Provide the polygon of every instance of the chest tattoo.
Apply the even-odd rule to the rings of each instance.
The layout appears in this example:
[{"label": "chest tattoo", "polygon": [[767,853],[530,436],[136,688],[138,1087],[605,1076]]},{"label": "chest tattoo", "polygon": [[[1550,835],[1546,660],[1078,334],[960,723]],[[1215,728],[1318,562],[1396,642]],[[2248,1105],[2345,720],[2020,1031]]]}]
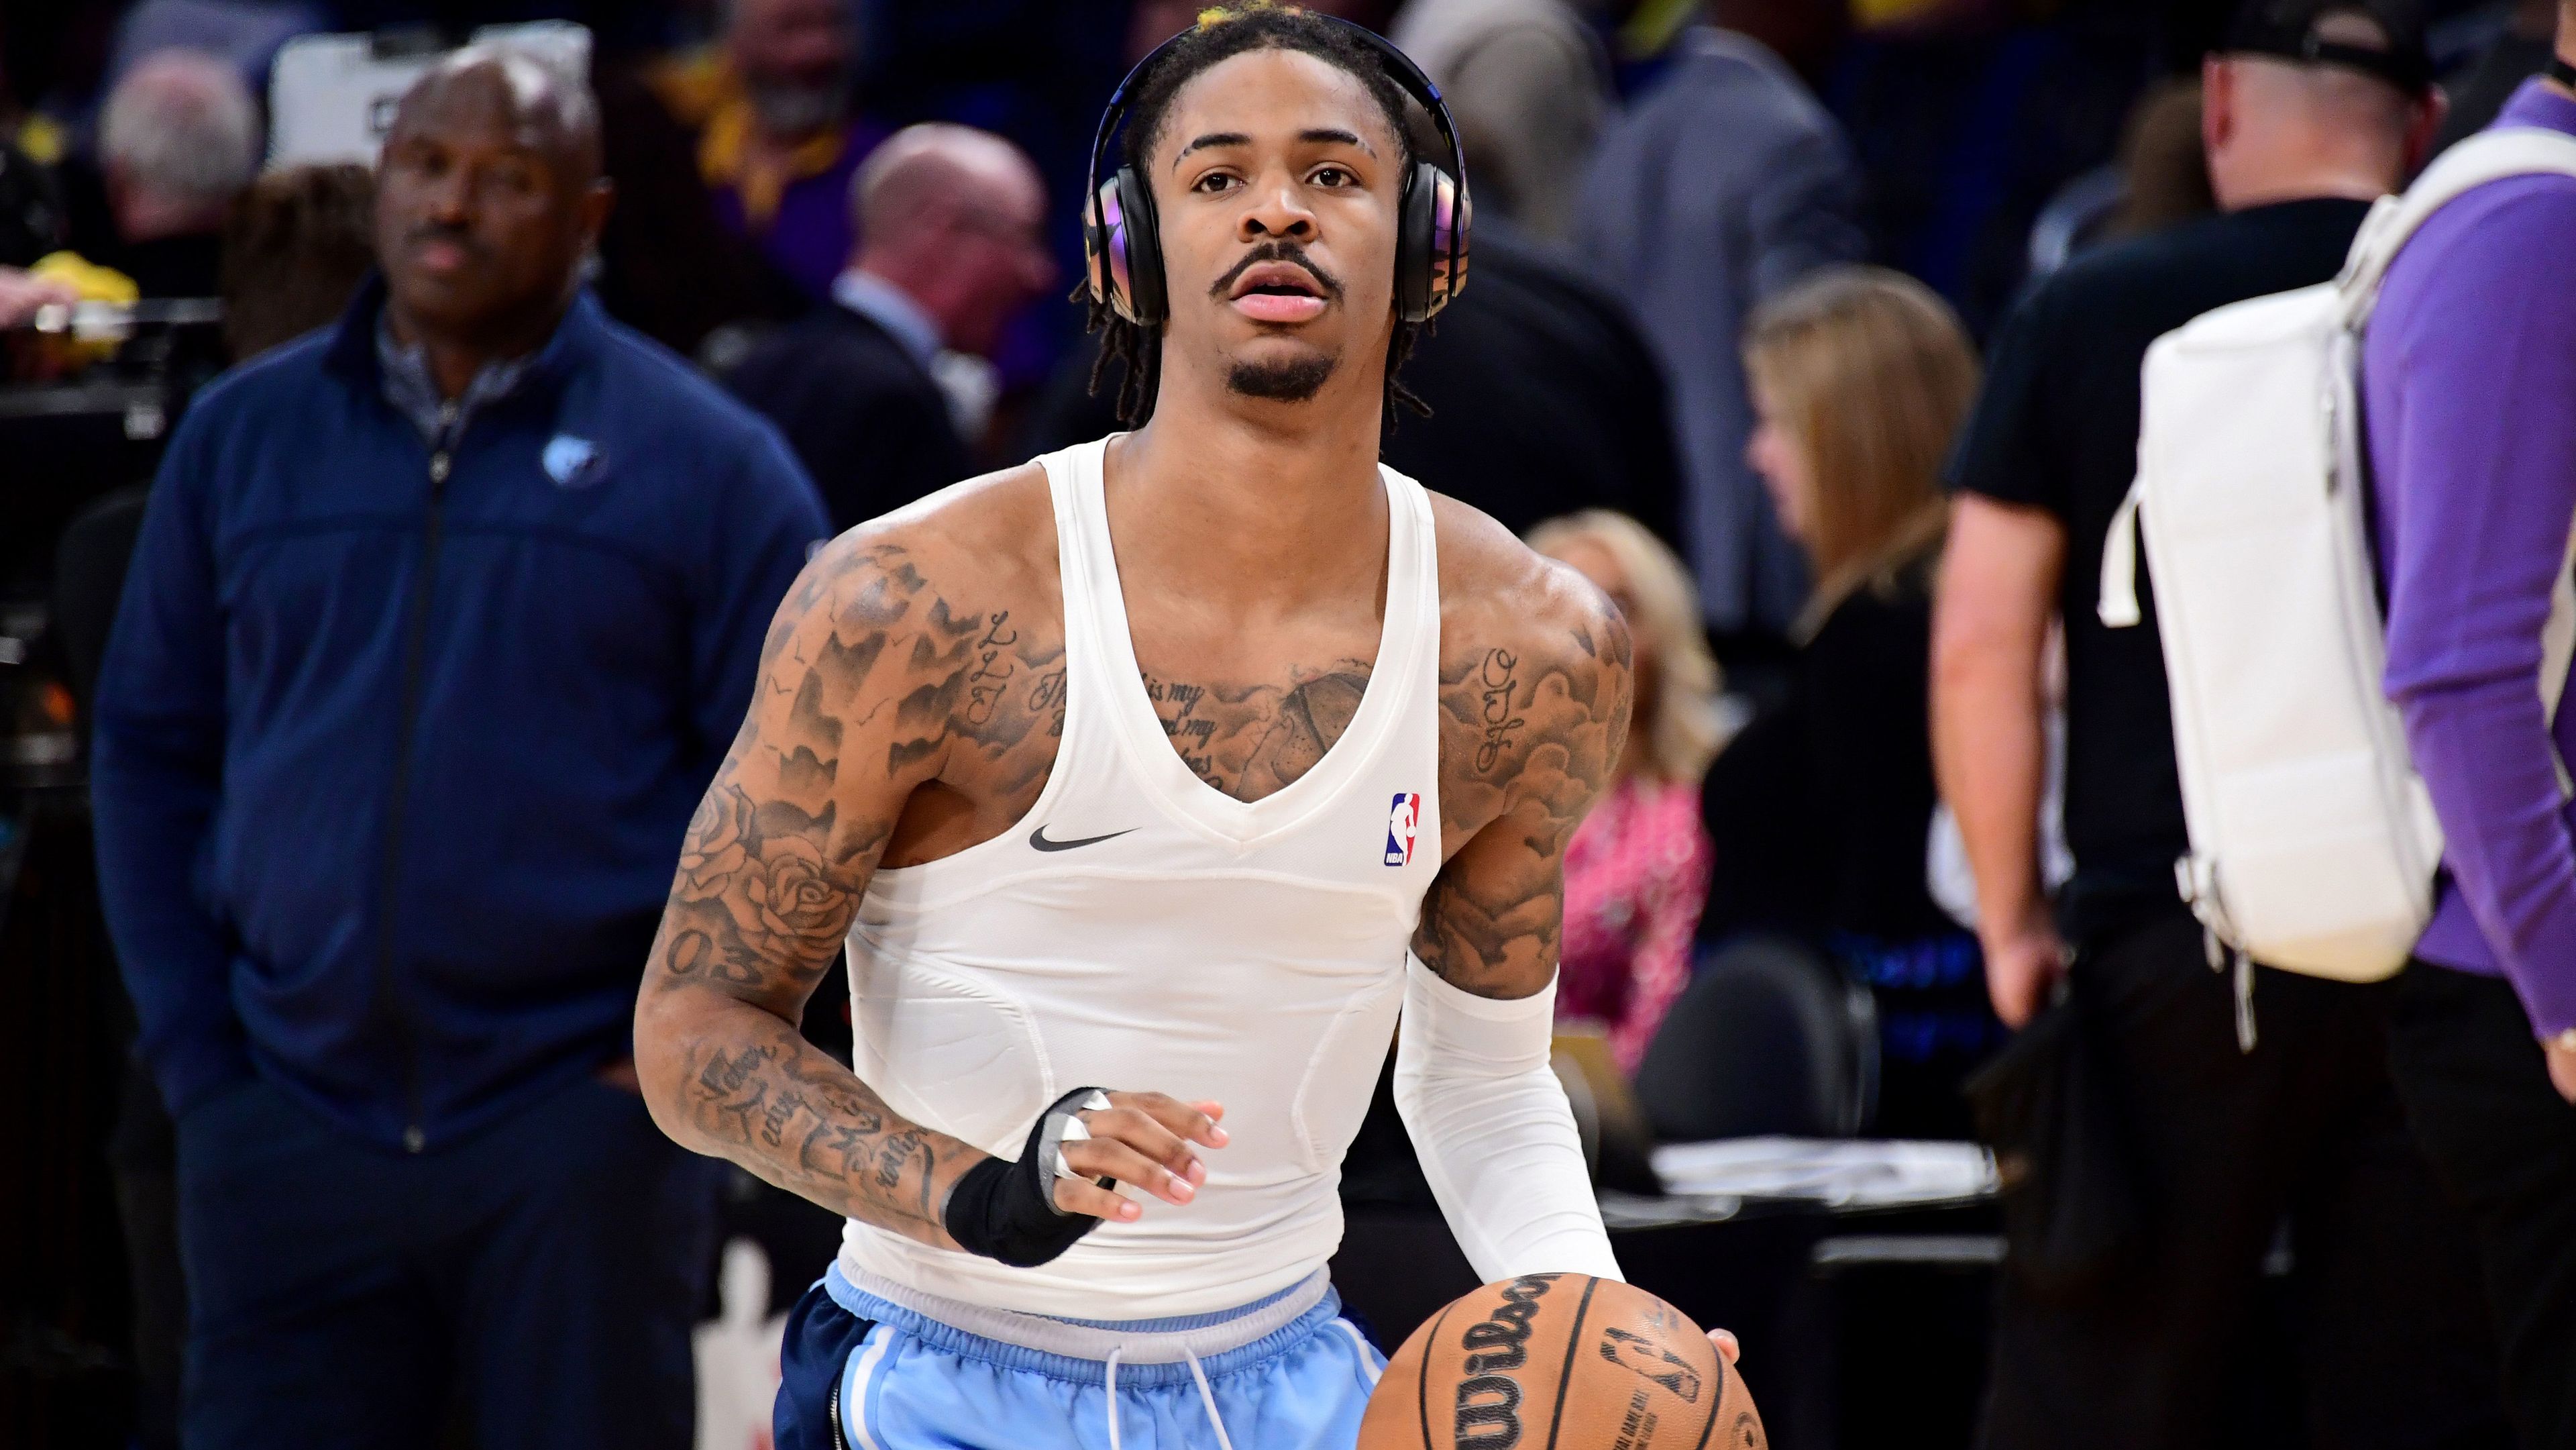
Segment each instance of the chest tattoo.
[{"label": "chest tattoo", "polygon": [[1346,731],[1365,693],[1371,665],[1347,658],[1323,670],[1292,668],[1290,683],[1247,685],[1189,681],[1143,672],[1144,688],[1169,740],[1193,773],[1212,787],[1238,800],[1257,800],[1286,787],[1313,768]]}]

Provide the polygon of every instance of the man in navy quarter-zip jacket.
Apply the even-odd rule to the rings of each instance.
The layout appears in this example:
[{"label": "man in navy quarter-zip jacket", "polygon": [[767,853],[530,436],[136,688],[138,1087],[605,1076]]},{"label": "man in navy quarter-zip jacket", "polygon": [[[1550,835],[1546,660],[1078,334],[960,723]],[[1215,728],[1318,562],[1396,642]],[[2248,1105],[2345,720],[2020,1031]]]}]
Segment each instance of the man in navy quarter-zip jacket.
[{"label": "man in navy quarter-zip jacket", "polygon": [[178,1125],[182,1252],[191,1298],[182,1432],[189,1447],[430,1445],[462,1385],[480,1446],[685,1447],[693,1429],[688,1339],[714,1229],[711,1166],[667,1142],[632,1091],[631,1008],[686,823],[747,706],[766,623],[825,523],[817,495],[773,431],[661,350],[608,320],[577,277],[608,206],[592,103],[578,84],[519,54],[474,49],[447,59],[406,95],[384,148],[375,232],[384,268],[336,328],[278,350],[210,387],[186,415],[154,488],[99,686],[94,773],[103,891],[150,1065]]}]

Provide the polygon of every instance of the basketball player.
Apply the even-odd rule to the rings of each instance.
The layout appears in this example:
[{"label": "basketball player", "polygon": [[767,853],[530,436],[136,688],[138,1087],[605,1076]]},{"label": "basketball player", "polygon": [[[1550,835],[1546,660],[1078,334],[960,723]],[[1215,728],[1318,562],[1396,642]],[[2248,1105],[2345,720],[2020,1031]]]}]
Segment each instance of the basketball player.
[{"label": "basketball player", "polygon": [[[1482,516],[1377,465],[1392,370],[1414,329],[1463,279],[1467,208],[1454,143],[1428,82],[1365,31],[1286,8],[1208,16],[1138,67],[1102,128],[1124,153],[1093,214],[1095,313],[1107,306],[1135,430],[962,484],[841,537],[815,558],[777,617],[753,711],[693,824],[637,1011],[637,1068],[665,1130],[849,1217],[843,1253],[789,1320],[776,1427],[779,1446],[1349,1446],[1382,1361],[1338,1315],[1324,1267],[1342,1231],[1335,1184],[1401,1012],[1397,1096],[1445,1215],[1482,1280],[1553,1270],[1617,1277],[1566,1103],[1547,1066],[1565,843],[1619,758],[1630,702],[1628,631],[1601,595]],[[799,1011],[848,941],[856,1074],[800,1038]],[[1448,155],[1417,161],[1405,122],[1407,93],[1434,113]]]}]

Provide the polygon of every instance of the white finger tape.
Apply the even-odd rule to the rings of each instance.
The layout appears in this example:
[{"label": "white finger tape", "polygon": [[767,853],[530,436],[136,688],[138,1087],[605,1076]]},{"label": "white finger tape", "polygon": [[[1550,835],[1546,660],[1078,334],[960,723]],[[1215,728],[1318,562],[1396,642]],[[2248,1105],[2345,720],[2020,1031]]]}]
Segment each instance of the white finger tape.
[{"label": "white finger tape", "polygon": [[1059,1178],[1087,1179],[1088,1175],[1082,1174],[1071,1167],[1061,1150],[1064,1144],[1088,1140],[1092,1137],[1079,1113],[1107,1110],[1113,1105],[1105,1092],[1094,1089],[1078,1103],[1051,1113],[1045,1140],[1053,1145],[1053,1174]]},{"label": "white finger tape", "polygon": [[1071,1167],[1063,1151],[1064,1146],[1079,1141],[1088,1141],[1092,1136],[1080,1117],[1066,1114],[1058,1136],[1058,1145],[1055,1160],[1055,1176],[1059,1178],[1084,1179],[1085,1175]]}]

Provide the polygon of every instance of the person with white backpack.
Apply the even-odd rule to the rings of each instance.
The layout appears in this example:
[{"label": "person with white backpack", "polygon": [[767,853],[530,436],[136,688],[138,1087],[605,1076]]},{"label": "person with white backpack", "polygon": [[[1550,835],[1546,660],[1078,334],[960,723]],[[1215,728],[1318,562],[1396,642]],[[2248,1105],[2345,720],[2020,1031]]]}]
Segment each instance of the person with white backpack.
[{"label": "person with white backpack", "polygon": [[[2251,0],[2204,69],[2204,139],[2221,214],[2082,254],[2026,295],[1996,337],[1986,390],[1950,468],[1960,492],[1935,618],[1932,708],[1936,764],[1974,872],[1990,996],[2006,1023],[2020,1027],[2056,998],[2048,1041],[2068,1043],[2095,1087],[2071,1158],[2118,1159],[2112,1208],[2082,1171],[2040,1172],[2012,1218],[1982,1442],[1989,1447],[2197,1447],[2236,1439],[2266,1260],[2287,1247],[2305,1419],[2316,1443],[2389,1447],[2503,1443],[2507,1433],[2468,1228],[2410,1136],[2386,1066],[2388,988],[2296,974],[2193,917],[2219,894],[2176,864],[2200,859],[2203,833],[2188,692],[2166,687],[2182,638],[2166,628],[2162,542],[2177,511],[2130,497],[2162,431],[2241,439],[2254,450],[2319,432],[2314,396],[2284,407],[2217,389],[2177,406],[2155,385],[2160,339],[2206,313],[2334,279],[2373,205],[2421,164],[2441,115],[2419,12],[2402,0]],[[2077,870],[2053,904],[2040,888],[2036,823],[2042,768],[2042,661],[2052,615],[2064,620],[2068,721],[2064,825]],[[2069,1257],[2048,1215],[2028,1212],[2033,1192],[2087,1223],[2089,1254]],[[2264,640],[2285,622],[2245,610],[2221,622],[2220,643]],[[2101,609],[2104,571],[2126,564],[2135,620]],[[2236,578],[2262,583],[2282,562],[2259,551],[2238,560]]]},{"label": "person with white backpack", "polygon": [[2403,719],[2405,746],[2439,823],[2443,872],[2413,962],[2397,980],[2391,1036],[2395,1081],[2426,1153],[2472,1214],[2502,1349],[2507,1404],[2524,1447],[2576,1445],[2576,935],[2576,835],[2567,764],[2576,760],[2576,718],[2560,707],[2576,637],[2576,591],[2570,591],[2570,522],[2576,519],[2576,0],[2561,0],[2555,65],[2517,92],[2492,126],[2445,155],[2417,192],[2455,165],[2481,164],[2458,181],[2494,176],[2427,214],[2387,271],[2365,334],[2360,369],[2386,606],[2386,692]]}]

